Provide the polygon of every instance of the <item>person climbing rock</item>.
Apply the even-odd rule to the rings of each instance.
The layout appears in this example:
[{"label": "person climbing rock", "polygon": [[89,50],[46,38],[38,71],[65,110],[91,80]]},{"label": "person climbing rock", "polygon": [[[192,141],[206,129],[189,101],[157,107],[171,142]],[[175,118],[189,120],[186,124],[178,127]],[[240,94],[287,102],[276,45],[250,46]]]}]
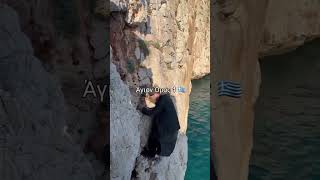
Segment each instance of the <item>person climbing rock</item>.
[{"label": "person climbing rock", "polygon": [[146,96],[150,101],[155,103],[155,108],[150,108],[143,106],[138,107],[144,115],[148,115],[153,117],[152,126],[147,145],[141,153],[143,156],[151,158],[157,156],[155,155],[162,156],[170,156],[173,151],[174,150],[178,134],[180,127],[176,110],[172,100],[169,94],[161,94],[157,92],[151,92]]}]

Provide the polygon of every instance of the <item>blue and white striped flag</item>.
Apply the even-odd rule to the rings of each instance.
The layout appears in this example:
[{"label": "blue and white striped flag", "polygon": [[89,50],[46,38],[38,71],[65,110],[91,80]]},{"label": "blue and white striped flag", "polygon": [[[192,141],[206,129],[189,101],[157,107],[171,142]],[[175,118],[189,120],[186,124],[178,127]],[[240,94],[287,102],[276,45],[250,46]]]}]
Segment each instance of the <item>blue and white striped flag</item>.
[{"label": "blue and white striped flag", "polygon": [[177,91],[181,93],[185,93],[186,91],[187,90],[183,87],[181,86],[177,88]]},{"label": "blue and white striped flag", "polygon": [[238,83],[233,82],[229,81],[221,80],[223,81],[218,82],[218,96],[227,96],[235,98],[240,98],[242,94],[242,90],[240,84]]}]

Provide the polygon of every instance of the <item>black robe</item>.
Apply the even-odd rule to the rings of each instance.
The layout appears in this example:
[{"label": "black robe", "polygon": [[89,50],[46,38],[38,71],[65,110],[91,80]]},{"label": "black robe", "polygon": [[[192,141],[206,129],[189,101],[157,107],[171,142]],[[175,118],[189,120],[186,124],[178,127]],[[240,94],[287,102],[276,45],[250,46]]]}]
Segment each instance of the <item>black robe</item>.
[{"label": "black robe", "polygon": [[153,117],[153,123],[152,128],[150,134],[150,139],[153,140],[157,140],[159,143],[160,147],[160,151],[158,154],[161,156],[170,156],[173,151],[175,147],[176,142],[178,133],[178,131],[180,127],[176,110],[171,98],[169,94],[165,94],[160,96],[154,108],[144,108],[142,109],[142,113],[148,115],[152,115]]}]

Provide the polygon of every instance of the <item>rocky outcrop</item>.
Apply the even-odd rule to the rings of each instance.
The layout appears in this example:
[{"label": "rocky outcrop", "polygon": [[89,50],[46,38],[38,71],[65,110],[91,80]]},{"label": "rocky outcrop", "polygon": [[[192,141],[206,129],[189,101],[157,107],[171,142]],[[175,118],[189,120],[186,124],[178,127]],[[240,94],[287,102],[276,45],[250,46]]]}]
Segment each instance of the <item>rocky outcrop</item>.
[{"label": "rocky outcrop", "polygon": [[320,10],[319,12],[320,5],[319,1],[299,0],[294,0],[290,1],[286,0],[269,0],[265,20],[264,31],[260,53],[262,56],[285,53],[296,48],[304,43],[320,36]]},{"label": "rocky outcrop", "polygon": [[150,160],[145,158],[141,156],[138,157],[135,169],[136,175],[136,179],[141,180],[157,179],[162,180],[184,180],[185,173],[184,173],[187,167],[187,159],[188,155],[187,150],[187,139],[186,135],[182,134],[179,134],[179,135],[174,152],[172,153],[170,157],[160,157],[160,159]]},{"label": "rocky outcrop", "polygon": [[203,77],[206,75],[210,74],[210,1],[203,1],[197,0],[195,3],[196,5],[194,10],[196,14],[195,20],[194,24],[195,28],[193,47],[193,61],[194,61],[192,73],[192,79],[198,79]]},{"label": "rocky outcrop", "polygon": [[79,146],[68,140],[64,131],[64,127],[66,123],[63,93],[58,83],[43,67],[41,63],[33,54],[34,50],[28,37],[21,31],[17,13],[12,9],[4,5],[0,5],[0,81],[0,122],[1,126],[0,131],[0,152],[1,156],[0,167],[0,175],[2,180],[38,180],[43,179],[54,180],[59,179],[68,180],[72,179],[87,180],[91,180],[95,179],[95,174],[90,162],[86,159]]},{"label": "rocky outcrop", "polygon": [[[64,118],[66,122],[64,130],[67,132],[69,138],[75,144],[79,151],[86,149],[86,144],[98,145],[100,153],[102,148],[107,142],[110,139],[100,135],[99,142],[88,142],[88,140],[96,134],[99,129],[102,129],[101,124],[109,124],[107,123],[99,123],[104,119],[109,119],[104,115],[100,115],[101,100],[106,98],[106,92],[102,98],[98,92],[97,86],[106,88],[107,70],[105,65],[108,59],[109,49],[106,45],[108,42],[108,28],[107,17],[98,12],[104,8],[95,8],[94,1],[67,1],[61,0],[55,1],[45,0],[41,1],[32,0],[27,3],[23,0],[1,0],[1,2],[6,4],[15,10],[20,18],[21,29],[29,39],[34,49],[34,56],[36,56],[47,72],[55,78],[62,91],[64,99],[62,106],[65,112]],[[98,160],[96,154],[97,150],[91,149],[87,156],[83,157],[89,159],[95,175],[97,179],[106,179],[105,166]],[[89,81],[97,94],[90,93],[85,95],[85,91]],[[108,128],[103,128],[109,135]],[[104,5],[101,2],[96,5]]]},{"label": "rocky outcrop", "polygon": [[[115,55],[114,62],[118,69],[122,78],[132,88],[142,85],[155,84],[162,87],[185,86],[187,94],[175,94],[176,101],[182,131],[185,132],[187,128],[186,122],[188,109],[189,95],[191,88],[190,80],[193,78],[199,78],[209,73],[209,55],[208,51],[209,47],[209,29],[208,25],[209,19],[208,15],[209,2],[199,1],[181,1],[177,2],[173,1],[150,1],[148,5],[143,1],[128,2],[124,4],[120,2],[110,2],[114,10],[111,17],[113,17],[111,29],[111,46],[113,47]],[[131,4],[126,15],[119,13]],[[136,14],[132,14],[131,11],[136,12]],[[120,32],[119,33],[119,29],[124,29]]]},{"label": "rocky outcrop", "polygon": [[145,120],[150,121],[150,119],[141,115],[135,108],[136,104],[133,104],[131,100],[131,95],[128,86],[123,83],[117,71],[115,66],[111,63],[110,76],[111,83],[110,86],[110,108],[112,109],[110,119],[111,117],[110,126],[111,130],[110,134],[111,144],[110,150],[111,160],[111,164],[110,168],[111,172],[111,179],[139,179],[143,180],[148,179],[158,179],[162,180],[179,179],[184,179],[184,171],[186,170],[187,152],[187,138],[184,134],[179,135],[175,150],[170,157],[163,157],[157,161],[144,158],[144,157],[139,154],[146,143],[150,127],[150,123],[146,123]]},{"label": "rocky outcrop", "polygon": [[[226,1],[216,1],[213,7],[214,15],[213,19],[214,25],[213,29],[215,42],[211,43],[213,47],[212,53],[213,55],[213,76],[212,80],[213,90],[212,98],[211,102],[213,106],[212,117],[213,121],[211,129],[213,130],[215,135],[214,139],[215,145],[214,149],[215,165],[219,180],[243,180],[247,179],[248,167],[252,144],[253,106],[257,97],[258,93],[260,79],[258,59],[258,55],[264,22],[265,14],[267,7],[266,1],[261,1],[257,2],[253,0],[233,1],[224,0]],[[219,97],[217,94],[217,83],[221,80],[229,80],[241,83],[243,94],[241,98]]]},{"label": "rocky outcrop", "polygon": [[129,89],[122,81],[115,67],[112,63],[110,66],[110,108],[114,110],[110,112],[110,129],[111,127],[110,136],[111,144],[110,148],[111,162],[110,167],[111,173],[110,175],[111,179],[119,179],[119,180],[131,178],[131,174],[135,166],[135,161],[140,149],[140,134],[139,132],[140,116],[131,101],[131,95]]},{"label": "rocky outcrop", "polygon": [[[121,78],[128,87],[131,93],[131,100],[133,105],[136,106],[138,102],[140,94],[136,93],[136,87],[156,85],[163,88],[184,87],[186,93],[172,93],[178,114],[181,128],[176,148],[173,154],[168,158],[161,159],[159,163],[155,163],[139,156],[137,159],[134,173],[138,179],[183,179],[186,168],[187,156],[187,138],[185,134],[187,127],[187,119],[189,104],[189,95],[191,91],[191,78],[199,78],[209,73],[210,66],[209,65],[209,1],[192,0],[170,1],[151,0],[125,1],[111,0],[111,29],[110,44],[112,48],[112,56],[111,60],[115,65],[119,73]],[[139,127],[140,139],[140,147],[143,147],[146,143],[150,127],[150,118],[141,115]],[[137,154],[131,153],[133,157]]]},{"label": "rocky outcrop", "polygon": [[[213,89],[213,93],[211,101],[213,106],[212,117],[213,121],[211,129],[215,132],[214,140],[215,144],[214,151],[211,155],[215,157],[215,164],[219,180],[244,180],[248,178],[248,168],[252,145],[252,138],[254,111],[253,107],[259,94],[260,78],[260,69],[258,60],[260,56],[280,53],[294,48],[313,38],[317,37],[320,33],[319,29],[320,23],[318,10],[320,5],[318,1],[302,1],[298,0],[290,1],[283,0],[279,1],[271,0],[270,1],[264,0],[258,2],[253,0],[215,0],[212,6],[214,27],[212,27],[214,37],[212,42],[213,68],[213,76],[212,81]],[[241,83],[243,94],[241,98],[219,97],[217,94],[217,82],[221,80],[229,80]]]}]

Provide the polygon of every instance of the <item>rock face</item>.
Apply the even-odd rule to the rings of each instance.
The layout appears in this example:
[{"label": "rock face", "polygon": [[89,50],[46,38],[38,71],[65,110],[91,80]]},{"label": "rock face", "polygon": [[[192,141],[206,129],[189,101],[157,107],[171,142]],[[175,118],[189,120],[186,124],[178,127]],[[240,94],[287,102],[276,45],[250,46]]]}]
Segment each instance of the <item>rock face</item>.
[{"label": "rock face", "polygon": [[[213,7],[214,15],[213,19],[214,25],[213,29],[215,42],[211,43],[213,47],[213,74],[212,83],[213,87],[212,102],[213,107],[212,116],[213,121],[211,129],[213,129],[215,134],[214,140],[215,144],[214,150],[215,164],[216,169],[219,180],[243,180],[247,179],[248,167],[252,144],[253,106],[258,93],[260,79],[258,59],[258,55],[262,33],[267,4],[265,0],[257,2],[253,0],[233,1],[225,1],[216,1]],[[229,80],[241,83],[243,94],[241,98],[219,97],[217,94],[217,83],[221,80]]]},{"label": "rock face", "polygon": [[131,95],[128,87],[124,84],[119,75],[116,69],[115,65],[111,64],[110,69],[110,107],[112,110],[110,116],[111,121],[110,122],[110,135],[111,144],[110,148],[111,162],[110,170],[112,171],[110,175],[111,179],[119,179],[119,180],[131,178],[131,174],[134,168],[136,158],[138,155],[140,147],[140,136],[138,127],[140,122],[140,116],[133,105],[131,101]]},{"label": "rock face", "polygon": [[[189,95],[191,91],[191,78],[199,78],[209,73],[209,1],[192,0],[170,1],[153,0],[121,1],[113,0],[111,3],[111,22],[110,43],[112,50],[112,56],[111,60],[117,68],[121,78],[129,88],[131,95],[131,100],[134,107],[137,105],[140,94],[136,92],[136,87],[156,85],[162,88],[185,87],[186,93],[172,93],[178,114],[181,128],[176,148],[173,154],[168,158],[161,159],[159,163],[152,162],[141,157],[137,157],[134,175],[139,179],[183,179],[185,174],[187,158],[187,138],[185,134],[187,127],[187,119],[189,104]],[[150,118],[142,115],[141,114],[139,127],[140,141],[140,150],[146,143],[150,127]],[[130,155],[136,156],[135,152]]]},{"label": "rock face", "polygon": [[195,28],[193,47],[193,55],[194,53],[193,61],[194,61],[192,73],[192,79],[198,79],[210,73],[210,1],[202,1],[196,0],[195,4],[196,4],[195,8],[196,15],[194,24]]},{"label": "rock face", "polygon": [[[172,179],[184,179],[184,174],[187,164],[187,139],[185,135],[181,134],[179,135],[175,150],[170,157],[164,157],[157,161],[147,159],[139,155],[142,148],[146,143],[150,127],[150,123],[145,123],[144,121],[147,117],[142,117],[135,108],[136,105],[131,102],[131,95],[128,86],[123,83],[117,71],[115,66],[111,63],[110,78],[110,96],[111,120],[110,124],[111,134],[111,164],[110,168],[111,172],[111,179],[139,179],[143,180],[148,179],[158,179],[163,180]],[[150,121],[152,120],[148,119],[146,120]]]},{"label": "rock face", "polygon": [[[306,41],[316,37],[320,34],[319,28],[320,24],[318,8],[319,10],[320,6],[319,1],[302,1],[298,0],[290,1],[283,0],[279,1],[272,0],[268,1],[264,0],[258,2],[253,0],[217,0],[213,2],[213,26],[214,35],[211,52],[213,56],[213,76],[212,81],[213,89],[212,102],[213,106],[212,116],[213,122],[211,128],[214,132],[215,147],[212,153],[215,163],[219,180],[244,180],[248,178],[248,168],[252,146],[252,138],[254,111],[253,107],[259,94],[260,78],[260,69],[258,61],[259,56],[274,54],[280,53],[297,47]],[[238,99],[226,97],[219,97],[217,94],[217,82],[221,80],[229,80],[241,83],[243,91],[242,97]]]},{"label": "rock face", "polygon": [[260,52],[263,56],[283,53],[293,49],[315,38],[320,37],[320,14],[319,10],[320,6],[320,1],[298,0],[289,1],[287,0],[270,0],[268,4],[267,13],[265,18],[264,33],[262,41],[262,48]]},{"label": "rock face", "polygon": [[[1,3],[6,4],[15,10],[20,18],[21,31],[23,31],[29,39],[34,49],[34,56],[38,58],[46,71],[50,73],[61,87],[64,99],[62,106],[65,112],[64,119],[66,122],[64,130],[68,135],[69,139],[75,144],[79,151],[83,151],[89,139],[100,129],[101,121],[109,118],[98,116],[102,102],[106,97],[106,92],[102,98],[98,92],[97,86],[106,88],[107,70],[105,65],[109,59],[108,36],[108,25],[107,17],[103,17],[99,12],[99,19],[95,13],[95,4],[89,3],[89,1],[68,1],[60,0],[56,1],[44,0],[42,1],[32,0],[27,3],[23,0],[1,0]],[[90,152],[84,158],[90,159],[89,165],[93,167],[94,173],[97,179],[105,179],[105,165],[98,161],[94,154]],[[85,94],[88,81],[92,83],[95,93]],[[107,142],[91,142],[88,144],[101,144],[98,146],[102,146]],[[104,136],[100,136],[102,141],[110,141]],[[109,128],[104,128],[104,131],[108,132]],[[99,6],[104,4],[100,2]],[[99,11],[104,8],[98,8]]]},{"label": "rock face", "polygon": [[135,170],[137,172],[137,176],[136,179],[141,180],[157,179],[160,180],[184,180],[185,171],[187,167],[187,139],[186,135],[180,134],[177,141],[175,150],[174,151],[171,155],[170,157],[161,157],[160,160],[150,160],[143,158],[145,157],[140,156],[137,158],[137,162]]},{"label": "rock face", "polygon": [[[155,84],[161,87],[184,86],[187,90],[185,94],[175,94],[176,101],[182,131],[185,132],[187,128],[186,122],[188,109],[189,95],[191,88],[190,80],[193,78],[199,78],[209,73],[209,33],[209,2],[192,0],[194,1],[181,1],[177,2],[173,1],[161,1],[161,3],[156,1],[150,1],[148,5],[143,1],[126,2],[129,4],[123,4],[123,2],[111,2],[111,5],[114,9],[111,16],[114,17],[111,21],[111,45],[114,50],[114,62],[122,78],[132,89],[141,85],[146,85]],[[131,8],[127,9],[128,13],[124,16],[119,9],[124,10],[128,7],[130,3],[136,13],[132,19]],[[120,32],[119,29],[125,29]],[[147,8],[147,13],[144,12]]]},{"label": "rock face", "polygon": [[1,158],[0,165],[1,169],[0,173],[1,179],[8,180],[35,180],[46,179],[53,180],[58,179],[71,180],[69,179],[91,180],[95,179],[94,171],[90,163],[81,151],[79,146],[74,144],[64,137],[64,127],[66,124],[63,94],[58,83],[43,67],[38,59],[33,56],[33,49],[30,41],[25,34],[21,31],[17,13],[12,9],[4,5],[0,5],[0,50],[0,121],[1,125],[0,132],[0,150]]}]

